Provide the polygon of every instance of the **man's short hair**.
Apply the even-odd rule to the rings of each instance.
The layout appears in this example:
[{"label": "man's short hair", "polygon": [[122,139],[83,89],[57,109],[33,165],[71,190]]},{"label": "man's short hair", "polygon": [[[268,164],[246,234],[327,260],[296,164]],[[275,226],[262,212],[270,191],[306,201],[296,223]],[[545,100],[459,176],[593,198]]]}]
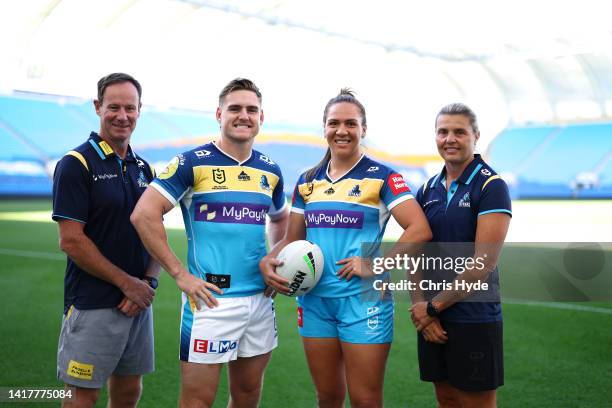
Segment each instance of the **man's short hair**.
[{"label": "man's short hair", "polygon": [[245,78],[235,78],[226,85],[222,90],[219,95],[219,106],[221,106],[226,95],[232,92],[241,90],[245,90],[254,92],[257,96],[261,105],[262,100],[262,96],[261,92],[257,86],[250,80]]},{"label": "man's short hair", "polygon": [[98,82],[97,87],[98,91],[97,96],[97,100],[102,103],[105,91],[108,86],[119,83],[129,82],[133,84],[137,90],[140,104],[142,93],[142,88],[139,82],[129,74],[121,73],[112,73],[108,75],[101,78]]}]

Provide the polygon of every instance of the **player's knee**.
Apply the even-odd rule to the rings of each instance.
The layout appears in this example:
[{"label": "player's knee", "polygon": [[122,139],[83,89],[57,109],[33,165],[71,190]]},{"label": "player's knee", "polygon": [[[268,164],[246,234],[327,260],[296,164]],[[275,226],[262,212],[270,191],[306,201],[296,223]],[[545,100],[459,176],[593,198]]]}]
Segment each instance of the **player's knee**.
[{"label": "player's knee", "polygon": [[368,395],[351,396],[350,399],[351,403],[351,407],[360,408],[382,408],[383,402],[382,395],[370,394]]},{"label": "player's knee", "polygon": [[110,392],[109,398],[110,400],[109,408],[121,408],[136,407],[142,393],[142,387],[141,383],[137,383],[113,392]]},{"label": "player's knee", "polygon": [[239,406],[256,406],[260,398],[261,394],[261,384],[242,384],[239,386],[235,386],[231,387],[230,394],[231,399]]},{"label": "player's knee", "polygon": [[210,390],[199,388],[186,388],[183,383],[181,390],[179,402],[179,408],[207,408],[211,407],[214,401],[216,394],[215,390]]},{"label": "player's knee", "polygon": [[317,393],[318,406],[321,408],[331,408],[342,407],[344,406],[345,394],[344,392],[332,391],[322,391],[318,390]]},{"label": "player's knee", "polygon": [[446,387],[442,388],[437,387],[435,393],[439,408],[461,408],[461,403],[457,394],[450,389]]},{"label": "player's knee", "polygon": [[201,399],[194,396],[189,396],[181,395],[178,406],[181,408],[209,408],[212,406],[212,402],[205,399]]},{"label": "player's knee", "polygon": [[75,390],[75,398],[70,401],[64,401],[61,407],[68,408],[74,407],[77,408],[93,408],[99,398],[100,393],[100,389],[94,389],[78,388],[78,386]]}]

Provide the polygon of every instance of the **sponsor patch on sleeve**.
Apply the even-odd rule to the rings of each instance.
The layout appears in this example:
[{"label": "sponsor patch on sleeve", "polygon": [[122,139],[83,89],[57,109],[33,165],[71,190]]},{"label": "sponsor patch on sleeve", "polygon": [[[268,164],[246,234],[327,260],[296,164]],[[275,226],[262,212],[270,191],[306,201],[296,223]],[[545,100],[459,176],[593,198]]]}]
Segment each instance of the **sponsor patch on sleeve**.
[{"label": "sponsor patch on sleeve", "polygon": [[94,364],[89,364],[81,363],[74,360],[70,360],[67,371],[67,374],[72,377],[81,379],[86,380],[92,380],[93,376]]},{"label": "sponsor patch on sleeve", "polygon": [[408,186],[401,175],[397,173],[389,175],[388,181],[391,191],[393,195],[397,195],[404,192],[411,192]]}]

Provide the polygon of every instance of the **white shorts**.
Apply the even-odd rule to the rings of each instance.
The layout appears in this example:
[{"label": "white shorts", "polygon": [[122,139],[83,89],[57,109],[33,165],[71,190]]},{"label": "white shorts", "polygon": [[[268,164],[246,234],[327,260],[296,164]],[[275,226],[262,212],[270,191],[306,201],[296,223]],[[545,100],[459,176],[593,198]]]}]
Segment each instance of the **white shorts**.
[{"label": "white shorts", "polygon": [[247,297],[217,298],[219,305],[212,309],[202,305],[201,310],[197,310],[194,303],[183,293],[181,318],[180,361],[208,364],[223,363],[235,360],[239,357],[251,357],[267,353],[277,347],[277,331],[274,306],[273,300],[262,293]]}]

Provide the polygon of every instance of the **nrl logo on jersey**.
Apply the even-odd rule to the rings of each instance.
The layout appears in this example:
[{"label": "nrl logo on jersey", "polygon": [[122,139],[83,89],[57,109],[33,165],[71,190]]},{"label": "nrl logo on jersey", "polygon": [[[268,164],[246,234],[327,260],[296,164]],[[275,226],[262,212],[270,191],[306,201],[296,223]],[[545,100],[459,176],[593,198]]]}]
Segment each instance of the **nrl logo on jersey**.
[{"label": "nrl logo on jersey", "polygon": [[217,168],[218,169],[213,169],[213,179],[215,183],[219,184],[223,184],[226,180],[225,171],[221,169]]},{"label": "nrl logo on jersey", "polygon": [[463,197],[459,200],[458,207],[469,208],[471,207],[470,197],[470,193],[468,192],[466,193],[465,193]]},{"label": "nrl logo on jersey", "polygon": [[366,171],[369,172],[374,172],[379,170],[379,167],[377,166],[373,166],[369,167]]},{"label": "nrl logo on jersey", "polygon": [[492,174],[488,169],[484,169],[484,167],[481,171],[481,173],[485,176],[490,176]]},{"label": "nrl logo on jersey", "polygon": [[331,195],[335,193],[335,189],[334,191],[333,187],[331,187],[323,192],[327,195]]},{"label": "nrl logo on jersey", "polygon": [[314,183],[310,182],[311,183],[306,183],[304,190],[304,196],[306,196],[306,197],[312,194],[314,187]]}]

